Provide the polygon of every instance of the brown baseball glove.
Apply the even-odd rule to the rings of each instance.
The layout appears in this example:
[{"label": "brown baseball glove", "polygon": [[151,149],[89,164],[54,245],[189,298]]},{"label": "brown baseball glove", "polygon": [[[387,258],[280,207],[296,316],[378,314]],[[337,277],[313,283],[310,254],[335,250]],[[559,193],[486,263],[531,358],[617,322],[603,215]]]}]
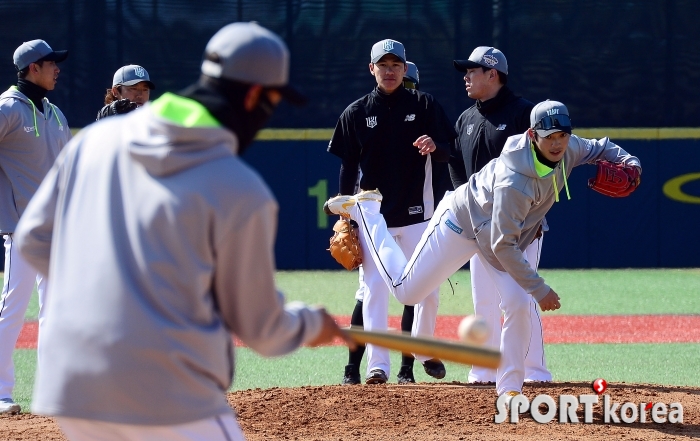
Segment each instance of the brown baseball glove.
[{"label": "brown baseball glove", "polygon": [[634,166],[628,166],[621,163],[614,163],[604,160],[596,160],[597,172],[595,177],[589,179],[588,184],[589,188],[609,197],[625,197],[631,194],[640,184],[640,172],[638,168]]},{"label": "brown baseball glove", "polygon": [[357,225],[353,220],[342,218],[337,221],[333,227],[334,234],[330,239],[330,246],[328,250],[338,263],[348,270],[355,270],[362,262],[361,251],[358,234],[356,230]]}]

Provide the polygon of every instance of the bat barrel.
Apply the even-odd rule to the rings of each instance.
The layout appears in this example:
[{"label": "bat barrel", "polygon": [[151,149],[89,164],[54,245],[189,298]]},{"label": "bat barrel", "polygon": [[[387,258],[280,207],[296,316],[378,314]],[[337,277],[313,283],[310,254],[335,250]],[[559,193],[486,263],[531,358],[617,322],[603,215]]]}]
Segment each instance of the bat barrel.
[{"label": "bat barrel", "polygon": [[453,362],[496,369],[500,363],[501,355],[498,350],[452,341],[428,337],[411,337],[410,335],[390,332],[368,331],[356,328],[345,328],[344,331],[358,344],[372,344],[405,353],[412,353]]}]

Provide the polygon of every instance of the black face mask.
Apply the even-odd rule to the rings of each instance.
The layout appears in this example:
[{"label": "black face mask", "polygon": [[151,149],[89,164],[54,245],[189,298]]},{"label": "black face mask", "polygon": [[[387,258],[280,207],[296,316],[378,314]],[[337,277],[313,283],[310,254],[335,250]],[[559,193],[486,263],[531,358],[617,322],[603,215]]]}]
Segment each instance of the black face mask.
[{"label": "black face mask", "polygon": [[236,134],[239,142],[238,153],[242,154],[253,141],[258,131],[264,127],[274,112],[275,106],[269,101],[266,91],[262,90],[256,107],[251,111],[246,111],[243,104],[250,85],[202,76],[197,83],[182,91],[180,95],[193,99],[203,105],[222,125]]},{"label": "black face mask", "polygon": [[253,141],[258,131],[265,127],[274,112],[275,107],[270,101],[264,88],[260,94],[258,102],[255,108],[251,112],[246,112],[242,115],[243,121],[242,127],[239,127],[236,132],[239,142],[239,154],[243,152]]}]

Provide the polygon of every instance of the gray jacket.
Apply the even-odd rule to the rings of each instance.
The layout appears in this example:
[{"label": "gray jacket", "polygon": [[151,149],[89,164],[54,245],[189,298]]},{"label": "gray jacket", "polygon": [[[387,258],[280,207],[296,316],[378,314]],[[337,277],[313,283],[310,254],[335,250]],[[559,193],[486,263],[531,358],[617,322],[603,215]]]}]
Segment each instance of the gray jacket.
[{"label": "gray jacket", "polygon": [[25,95],[18,91],[15,85],[0,95],[0,234],[13,233],[22,214],[31,198],[55,160],[59,152],[72,136],[66,119],[59,109],[44,98],[44,113],[42,114]]},{"label": "gray jacket", "polygon": [[488,262],[500,271],[507,271],[519,285],[539,302],[551,289],[528,263],[522,252],[531,243],[542,220],[555,201],[555,182],[557,192],[561,192],[573,168],[582,164],[592,163],[599,159],[606,159],[612,162],[640,166],[638,158],[630,155],[607,138],[596,140],[581,138],[575,135],[571,135],[565,156],[548,175],[541,177],[536,173],[531,142],[526,133],[509,137],[500,156],[490,162],[479,172],[471,176],[468,182],[455,190],[452,209],[469,237],[476,238],[480,250]]},{"label": "gray jacket", "polygon": [[184,423],[231,411],[225,396],[233,377],[233,334],[258,353],[268,356],[285,354],[317,337],[322,327],[322,314],[300,303],[284,304],[284,297],[276,290],[274,250],[278,205],[262,178],[237,156],[237,139],[231,131],[207,125],[185,128],[168,118],[185,100],[191,104],[178,109],[188,113],[194,102],[168,93],[158,100],[124,116],[109,117],[82,130],[64,150],[29,205],[17,229],[16,240],[25,259],[49,276],[50,300],[39,343],[42,347],[31,410],[37,413],[131,424],[166,425]]}]

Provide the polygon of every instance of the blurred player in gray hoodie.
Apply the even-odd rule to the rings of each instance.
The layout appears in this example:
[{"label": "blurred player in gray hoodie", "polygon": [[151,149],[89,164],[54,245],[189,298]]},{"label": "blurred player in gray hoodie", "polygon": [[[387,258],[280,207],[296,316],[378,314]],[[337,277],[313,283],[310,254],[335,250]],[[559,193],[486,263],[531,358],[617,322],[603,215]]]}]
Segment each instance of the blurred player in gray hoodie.
[{"label": "blurred player in gray hoodie", "polygon": [[562,188],[569,195],[567,179],[574,167],[601,159],[641,168],[639,160],[606,138],[598,140],[581,138],[573,134],[568,109],[560,102],[547,100],[536,105],[530,113],[530,127],[525,133],[508,138],[500,156],[492,160],[460,186],[442,199],[412,257],[408,260],[387,231],[383,216],[379,213],[382,197],[376,190],[363,192],[353,196],[337,196],[327,201],[324,207],[327,213],[349,216],[359,224],[363,259],[372,258],[383,271],[382,276],[395,297],[403,304],[415,304],[459,269],[475,254],[479,255],[499,293],[504,316],[501,340],[502,361],[497,371],[496,390],[508,400],[521,393],[525,374],[525,359],[531,334],[530,295],[536,300],[543,311],[560,309],[560,298],[528,262],[523,252],[535,237],[545,215],[559,197]]},{"label": "blurred player in gray hoodie", "polygon": [[303,345],[314,346],[344,335],[324,309],[286,302],[274,283],[274,251],[278,204],[260,176],[237,156],[249,145],[283,98],[297,105],[305,99],[288,85],[289,51],[280,37],[255,23],[233,23],[222,28],[207,44],[199,82],[177,94],[168,93],[128,114],[105,119],[84,129],[63,151],[32,200],[17,229],[17,243],[26,259],[49,278],[49,287],[55,295],[47,307],[48,327],[39,337],[47,352],[39,361],[31,411],[53,416],[70,440],[141,440],[174,439],[240,440],[244,437],[225,398],[234,373],[233,335],[264,356],[284,355]]}]

